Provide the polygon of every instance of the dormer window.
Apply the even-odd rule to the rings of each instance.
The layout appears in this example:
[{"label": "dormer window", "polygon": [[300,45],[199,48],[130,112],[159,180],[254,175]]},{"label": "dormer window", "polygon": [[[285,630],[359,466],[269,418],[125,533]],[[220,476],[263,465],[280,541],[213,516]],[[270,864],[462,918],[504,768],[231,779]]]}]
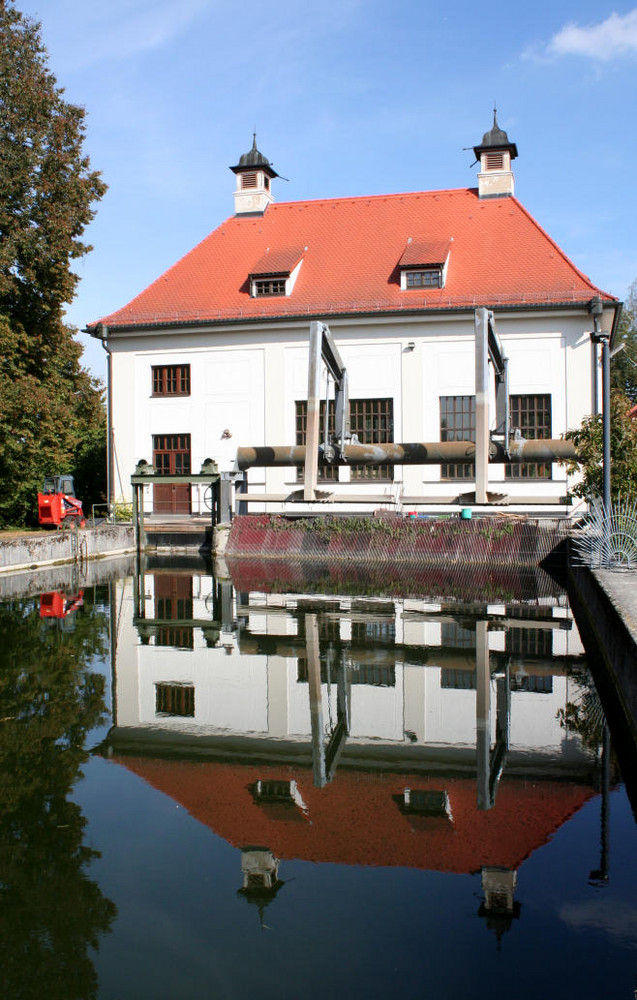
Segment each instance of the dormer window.
[{"label": "dormer window", "polygon": [[442,268],[438,267],[409,271],[405,271],[405,284],[406,288],[438,288],[442,287]]},{"label": "dormer window", "polygon": [[444,287],[450,250],[451,240],[424,242],[410,238],[398,264],[400,272],[400,282],[402,290],[440,289]]},{"label": "dormer window", "polygon": [[274,278],[272,279],[253,279],[253,295],[257,297],[264,296],[286,296],[286,278]]},{"label": "dormer window", "polygon": [[292,291],[300,269],[306,247],[295,247],[278,250],[268,248],[252,270],[250,274],[250,293],[252,297],[264,297],[289,296]]}]

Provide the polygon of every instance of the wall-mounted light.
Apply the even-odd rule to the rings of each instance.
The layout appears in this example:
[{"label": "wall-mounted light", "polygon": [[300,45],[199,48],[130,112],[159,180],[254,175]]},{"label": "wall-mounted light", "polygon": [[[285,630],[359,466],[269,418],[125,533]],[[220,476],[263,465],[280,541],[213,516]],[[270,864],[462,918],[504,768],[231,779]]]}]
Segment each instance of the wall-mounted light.
[{"label": "wall-mounted light", "polygon": [[415,348],[415,342],[411,341],[407,344],[405,351],[406,349],[406,352],[413,352]]}]

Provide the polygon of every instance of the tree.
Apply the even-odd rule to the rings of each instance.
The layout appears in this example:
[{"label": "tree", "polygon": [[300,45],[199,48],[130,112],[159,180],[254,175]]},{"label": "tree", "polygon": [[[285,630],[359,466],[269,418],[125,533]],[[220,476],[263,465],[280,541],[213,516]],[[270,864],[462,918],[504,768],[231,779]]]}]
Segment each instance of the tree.
[{"label": "tree", "polygon": [[622,350],[612,356],[611,363],[611,387],[624,394],[633,404],[637,404],[637,280],[630,286],[624,307],[616,340],[616,346],[623,345]]},{"label": "tree", "polygon": [[49,68],[38,25],[15,9],[13,0],[0,0],[0,524],[19,524],[35,518],[35,496],[43,475],[74,472],[81,478],[80,461],[95,460],[96,441],[104,457],[99,464],[101,482],[93,482],[95,497],[83,496],[86,502],[99,499],[105,477],[104,413],[101,385],[80,366],[81,348],[73,339],[74,330],[63,323],[63,306],[72,299],[78,280],[70,264],[92,249],[81,241],[81,234],[94,215],[93,205],[105,193],[105,185],[83,152],[85,110],[66,101]]},{"label": "tree", "polygon": [[[631,400],[621,392],[614,390],[611,394],[611,497],[614,502],[620,498],[637,497],[637,420],[630,417]],[[603,495],[602,441],[603,437],[602,416],[598,414],[585,418],[580,427],[566,433],[566,438],[574,443],[579,461],[566,463],[568,473],[581,472],[582,477],[572,490],[573,495],[589,500]]]}]

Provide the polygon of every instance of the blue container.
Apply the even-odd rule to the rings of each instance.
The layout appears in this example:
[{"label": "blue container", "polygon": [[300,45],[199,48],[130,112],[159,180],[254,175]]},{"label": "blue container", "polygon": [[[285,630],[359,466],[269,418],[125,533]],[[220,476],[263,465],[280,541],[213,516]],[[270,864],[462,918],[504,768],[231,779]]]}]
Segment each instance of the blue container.
[{"label": "blue container", "polygon": [[469,508],[463,508],[461,511],[460,515],[461,519],[463,519],[468,520],[472,518],[472,510]]}]

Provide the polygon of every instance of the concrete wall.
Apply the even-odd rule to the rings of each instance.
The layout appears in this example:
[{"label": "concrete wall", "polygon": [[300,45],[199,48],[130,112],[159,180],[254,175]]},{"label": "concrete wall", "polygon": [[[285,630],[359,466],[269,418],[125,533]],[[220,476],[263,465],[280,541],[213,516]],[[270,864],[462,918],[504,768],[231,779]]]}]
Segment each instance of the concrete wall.
[{"label": "concrete wall", "polygon": [[[4,540],[0,543],[0,574],[22,570],[34,570],[42,566],[70,562],[82,562],[114,554],[132,551],[135,546],[134,533],[132,525],[104,525],[94,529],[86,529],[30,534]],[[0,595],[3,591],[2,583],[0,578]]]}]

